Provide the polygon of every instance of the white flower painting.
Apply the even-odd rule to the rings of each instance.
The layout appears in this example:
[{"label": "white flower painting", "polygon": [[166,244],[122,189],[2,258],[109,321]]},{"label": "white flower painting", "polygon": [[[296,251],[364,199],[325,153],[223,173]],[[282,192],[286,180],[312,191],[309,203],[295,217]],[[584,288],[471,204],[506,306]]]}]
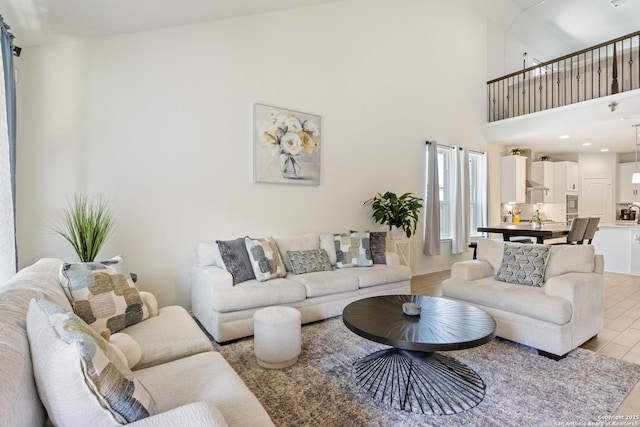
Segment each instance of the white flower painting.
[{"label": "white flower painting", "polygon": [[320,116],[254,103],[254,182],[279,183],[285,183],[303,185],[319,185],[320,171]]}]

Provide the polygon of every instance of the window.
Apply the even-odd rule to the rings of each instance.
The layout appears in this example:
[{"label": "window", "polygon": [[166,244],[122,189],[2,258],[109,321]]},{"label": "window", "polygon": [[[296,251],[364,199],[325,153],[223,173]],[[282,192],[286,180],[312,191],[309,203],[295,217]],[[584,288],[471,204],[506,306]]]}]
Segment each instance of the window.
[{"label": "window", "polygon": [[[440,236],[442,240],[452,238],[454,219],[454,198],[455,166],[454,147],[438,146],[437,152],[440,210]],[[486,225],[487,211],[487,178],[486,155],[482,153],[469,151],[469,201],[470,205],[469,214],[469,228],[471,237],[477,237],[483,234],[478,232],[476,228]]]}]

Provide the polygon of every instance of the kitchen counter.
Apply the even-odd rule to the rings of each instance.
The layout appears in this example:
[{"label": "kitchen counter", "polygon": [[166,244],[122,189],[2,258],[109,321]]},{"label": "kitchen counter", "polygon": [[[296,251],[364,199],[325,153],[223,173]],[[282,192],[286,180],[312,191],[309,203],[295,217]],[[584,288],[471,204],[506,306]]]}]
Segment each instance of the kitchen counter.
[{"label": "kitchen counter", "polygon": [[640,224],[628,222],[605,223],[600,224],[592,242],[595,248],[596,253],[602,254],[605,259],[605,271],[611,272],[640,275]]}]

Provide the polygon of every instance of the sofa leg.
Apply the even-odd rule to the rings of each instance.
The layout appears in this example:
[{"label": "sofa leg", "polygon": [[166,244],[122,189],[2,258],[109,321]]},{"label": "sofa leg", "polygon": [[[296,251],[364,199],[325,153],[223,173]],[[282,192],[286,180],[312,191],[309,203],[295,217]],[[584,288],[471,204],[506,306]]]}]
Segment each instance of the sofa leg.
[{"label": "sofa leg", "polygon": [[543,356],[556,361],[564,359],[567,355],[568,353],[561,355],[560,356],[555,354],[544,351],[538,349],[538,354],[541,356]]}]

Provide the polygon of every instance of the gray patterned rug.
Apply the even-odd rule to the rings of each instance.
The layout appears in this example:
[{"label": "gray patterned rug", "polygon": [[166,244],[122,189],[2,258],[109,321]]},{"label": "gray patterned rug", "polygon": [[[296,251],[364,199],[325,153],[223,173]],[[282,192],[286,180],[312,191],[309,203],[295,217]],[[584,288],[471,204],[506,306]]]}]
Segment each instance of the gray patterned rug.
[{"label": "gray patterned rug", "polygon": [[446,353],[475,370],[486,383],[485,399],[477,406],[463,413],[454,415],[420,415],[389,408],[371,398],[355,384],[352,372],[353,360],[385,347],[355,335],[343,325],[340,317],[302,326],[303,350],[295,366],[281,370],[266,370],[257,365],[253,352],[253,338],[248,338],[223,346],[214,344],[261,402],[277,426],[545,426],[572,425],[606,425],[604,418],[615,410],[640,377],[640,365],[633,364],[599,355],[585,349],[576,349],[560,362],[539,356],[534,349],[501,339],[497,339],[477,348]]}]

